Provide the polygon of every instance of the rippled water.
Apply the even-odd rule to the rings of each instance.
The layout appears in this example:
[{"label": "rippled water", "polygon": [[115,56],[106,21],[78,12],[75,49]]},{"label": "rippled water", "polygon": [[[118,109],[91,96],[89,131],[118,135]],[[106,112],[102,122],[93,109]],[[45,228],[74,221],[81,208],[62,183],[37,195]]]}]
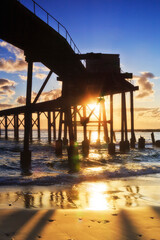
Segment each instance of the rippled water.
[{"label": "rippled water", "polygon": [[[134,149],[124,154],[119,154],[118,145],[116,147],[117,154],[113,156],[108,155],[106,143],[105,145],[103,141],[101,147],[97,147],[94,143],[94,138],[90,149],[90,153],[88,157],[84,158],[79,147],[81,169],[79,173],[70,174],[69,172],[67,161],[67,150],[64,149],[62,157],[57,157],[54,153],[54,143],[49,145],[47,142],[47,131],[43,130],[40,144],[36,139],[36,133],[34,130],[33,136],[34,138],[30,148],[32,152],[32,175],[27,177],[21,176],[20,163],[20,152],[23,148],[22,137],[23,133],[21,130],[20,140],[18,143],[11,139],[13,132],[9,131],[9,140],[4,140],[3,135],[0,141],[0,186],[9,185],[49,185],[58,184],[62,185],[64,184],[81,183],[87,181],[96,181],[134,176],[137,176],[149,174],[155,174],[158,178],[160,171],[160,148],[153,148],[151,142],[150,133],[146,132],[137,132],[135,137],[139,138],[141,136],[145,137],[146,141],[146,148],[143,150]],[[155,135],[156,139],[160,139],[160,133],[156,132]],[[116,133],[117,141],[120,139],[120,133]],[[81,141],[82,135],[80,134],[79,144]]]}]

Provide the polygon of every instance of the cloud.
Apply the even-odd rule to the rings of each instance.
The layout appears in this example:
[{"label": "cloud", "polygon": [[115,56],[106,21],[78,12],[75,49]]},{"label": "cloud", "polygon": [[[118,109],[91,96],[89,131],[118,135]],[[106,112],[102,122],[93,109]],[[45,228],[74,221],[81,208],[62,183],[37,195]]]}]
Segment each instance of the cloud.
[{"label": "cloud", "polygon": [[7,59],[1,58],[0,61],[0,71],[4,71],[8,73],[11,73],[19,71],[23,71],[27,69],[27,61],[26,63],[25,58],[23,50],[20,49],[4,41],[1,41],[0,43],[0,47],[2,47],[8,50],[8,52],[12,53],[15,57],[16,58],[15,60],[11,58],[12,59]]},{"label": "cloud", "polygon": [[61,89],[54,89],[56,90],[52,90],[47,92],[42,92],[40,100],[41,98],[41,101],[47,101],[55,99],[61,96]]},{"label": "cloud", "polygon": [[[25,60],[25,58],[24,51],[4,41],[0,41],[0,47],[6,48],[8,52],[14,55],[15,59],[14,60],[12,56],[11,55],[9,59],[1,58],[0,61],[0,71],[4,71],[8,73],[11,73],[21,71],[26,71],[27,69],[28,64],[27,63]],[[33,72],[47,72],[48,70],[48,68],[44,66],[40,66],[33,64]],[[25,77],[21,75],[20,78],[23,80],[25,80]],[[42,79],[42,76],[41,77]]]},{"label": "cloud", "polygon": [[34,64],[33,68],[33,72],[44,72],[42,71],[47,72],[48,72],[49,69],[47,67],[43,66],[38,66]]},{"label": "cloud", "polygon": [[137,80],[137,84],[139,85],[139,92],[137,96],[135,97],[138,98],[145,98],[153,95],[154,91],[153,88],[154,84],[149,81],[149,79],[154,79],[155,77],[153,73],[149,72],[141,72],[141,75],[139,76],[134,76],[133,78]]},{"label": "cloud", "polygon": [[12,86],[12,87],[16,86],[16,82],[8,79],[0,79],[0,87],[7,86]]},{"label": "cloud", "polygon": [[1,42],[0,43],[0,47],[6,48],[9,52],[14,54],[17,60],[18,59],[23,59],[24,60],[25,59],[24,52],[24,51],[16,47],[11,44],[8,43],[4,41],[3,41]]},{"label": "cloud", "polygon": [[20,79],[26,81],[27,80],[27,76],[19,74],[18,77],[19,75]]},{"label": "cloud", "polygon": [[6,103],[2,104],[0,102],[0,108],[1,110],[5,108],[10,108],[14,106],[11,104],[4,104]]},{"label": "cloud", "polygon": [[1,59],[0,60],[0,71],[4,71],[8,73],[14,73],[14,72],[27,70],[27,62],[23,61],[25,60],[15,59],[17,60],[7,59],[7,60],[3,58]]},{"label": "cloud", "polygon": [[[47,92],[42,92],[40,97],[38,101],[38,102],[42,102],[56,99],[61,96],[61,89],[54,89],[56,90],[52,90]],[[26,97],[22,96],[20,96],[16,99],[16,103],[20,104],[24,104],[22,105],[26,104]],[[37,93],[33,91],[32,94],[32,102],[33,102],[37,94]]]},{"label": "cloud", "polygon": [[47,75],[42,73],[38,73],[34,76],[39,79],[43,79],[46,78]]},{"label": "cloud", "polygon": [[143,117],[144,119],[151,118],[155,119],[157,119],[155,118],[160,119],[160,108],[135,108],[135,113],[137,113],[137,117]]},{"label": "cloud", "polygon": [[24,105],[25,103],[26,105],[26,97],[22,96],[20,96],[16,99],[16,103]]},{"label": "cloud", "polygon": [[13,81],[8,79],[0,79],[0,89],[1,99],[3,99],[8,98],[8,99],[12,98],[12,97],[15,93],[16,92],[12,89],[14,89],[16,85],[16,82]]}]

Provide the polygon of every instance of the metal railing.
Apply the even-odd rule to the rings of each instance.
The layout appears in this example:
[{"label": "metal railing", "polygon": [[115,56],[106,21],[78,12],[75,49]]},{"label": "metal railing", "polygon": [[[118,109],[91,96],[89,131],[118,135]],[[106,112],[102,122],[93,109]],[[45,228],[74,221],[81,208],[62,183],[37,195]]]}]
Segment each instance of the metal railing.
[{"label": "metal railing", "polygon": [[[64,37],[74,51],[76,53],[81,54],[80,50],[78,48],[74,42],[72,38],[66,28],[55,18],[50,14],[43,8],[37,3],[33,0],[31,0],[33,3],[33,10],[31,9],[32,12],[41,19],[42,19],[36,12],[37,8],[41,9],[46,15],[46,20],[45,22],[55,30],[62,36]],[[54,20],[54,21],[57,25],[57,29],[53,28],[51,24],[50,23],[50,19]],[[60,33],[61,27],[64,30],[65,34],[66,35],[63,35]],[[23,5],[22,2],[22,0],[16,0],[19,2]]]}]

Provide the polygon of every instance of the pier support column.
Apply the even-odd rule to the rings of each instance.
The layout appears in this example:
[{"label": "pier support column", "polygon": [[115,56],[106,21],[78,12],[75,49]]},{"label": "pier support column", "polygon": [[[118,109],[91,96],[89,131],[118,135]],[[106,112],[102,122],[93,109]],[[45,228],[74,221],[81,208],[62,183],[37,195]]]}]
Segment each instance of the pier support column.
[{"label": "pier support column", "polygon": [[2,133],[1,132],[1,130],[2,120],[0,118],[0,138]]},{"label": "pier support column", "polygon": [[85,156],[87,156],[89,153],[89,140],[87,138],[87,124],[89,120],[86,116],[86,107],[84,104],[83,109],[83,117],[81,121],[81,123],[83,126],[83,130],[84,140],[82,142],[82,151]]},{"label": "pier support column", "polygon": [[8,119],[6,115],[5,116],[5,138],[7,141],[8,137],[8,123],[7,119]]},{"label": "pier support column", "polygon": [[30,142],[32,142],[33,138],[33,134],[32,129],[33,125],[32,127],[32,112],[30,115]]},{"label": "pier support column", "polygon": [[111,93],[110,98],[110,143],[108,145],[108,153],[111,154],[115,154],[115,144],[113,142],[114,135],[113,128],[113,96]]},{"label": "pier support column", "polygon": [[124,93],[121,93],[121,136],[120,147],[120,151],[123,152],[125,151],[124,136]]},{"label": "pier support column", "polygon": [[75,139],[74,135],[72,119],[71,107],[69,106],[67,106],[65,111],[66,113],[66,117],[69,133],[69,144],[70,142],[68,149],[68,161],[70,170],[74,172],[79,171],[79,160],[78,147],[74,140]]},{"label": "pier support column", "polygon": [[124,151],[129,150],[128,132],[127,129],[127,120],[126,107],[125,92],[122,92],[121,105],[121,134],[120,149],[121,152],[126,152]]},{"label": "pier support column", "polygon": [[60,110],[59,123],[58,136],[58,140],[56,140],[55,145],[55,152],[57,155],[61,155],[62,153],[62,124],[63,112],[61,108]]},{"label": "pier support column", "polygon": [[135,148],[135,140],[134,125],[134,106],[133,95],[133,91],[131,91],[130,94],[130,106],[131,120],[131,138],[130,142],[131,148]]},{"label": "pier support column", "polygon": [[37,112],[37,128],[38,140],[40,140],[40,114],[41,113]]},{"label": "pier support column", "polygon": [[98,135],[97,144],[100,144],[100,139],[101,125],[101,115],[102,109],[101,105],[102,106],[100,101],[99,106],[99,111],[98,124]]},{"label": "pier support column", "polygon": [[74,140],[77,141],[77,106],[74,106]]},{"label": "pier support column", "polygon": [[103,99],[101,100],[103,115],[103,121],[104,135],[104,141],[107,143],[109,143],[108,131],[107,122],[106,114],[105,103],[105,99]]},{"label": "pier support column", "polygon": [[67,146],[68,145],[67,132],[67,119],[66,112],[64,112],[64,135],[63,142],[64,146]]},{"label": "pier support column", "polygon": [[53,111],[53,139],[56,140],[56,120],[55,111]]},{"label": "pier support column", "polygon": [[124,119],[125,133],[125,150],[127,150],[128,151],[130,147],[129,146],[128,136],[127,121],[127,114],[126,101],[125,92],[124,94],[124,109],[123,107],[124,111]]},{"label": "pier support column", "polygon": [[28,66],[27,83],[26,100],[26,108],[24,117],[25,123],[24,136],[24,148],[22,152],[21,153],[21,158],[20,162],[23,174],[29,174],[29,170],[31,169],[31,152],[29,149],[29,139],[31,124],[31,104],[31,100],[32,82],[32,77],[33,63],[30,58],[28,61]]},{"label": "pier support column", "polygon": [[18,114],[15,114],[14,117],[14,137],[17,142],[19,139],[19,127],[18,118],[19,120]]},{"label": "pier support column", "polygon": [[49,110],[48,113],[48,142],[51,143],[51,114]]},{"label": "pier support column", "polygon": [[69,138],[68,155],[68,164],[71,172],[72,171],[78,171],[79,169],[79,162],[78,147],[75,143],[75,138],[73,128],[72,116],[71,105],[65,101],[66,99],[69,100],[70,96],[70,83],[72,86],[72,81],[71,83],[68,81],[63,81],[62,90],[62,96],[64,100],[64,108],[66,115],[66,119],[68,128]]}]

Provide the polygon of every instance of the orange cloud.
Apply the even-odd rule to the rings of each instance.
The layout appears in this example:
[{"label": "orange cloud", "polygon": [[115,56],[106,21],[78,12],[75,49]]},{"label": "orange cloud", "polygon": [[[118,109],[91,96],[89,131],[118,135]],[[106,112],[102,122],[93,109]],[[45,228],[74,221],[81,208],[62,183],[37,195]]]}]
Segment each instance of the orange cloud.
[{"label": "orange cloud", "polygon": [[19,74],[18,77],[19,75],[20,79],[24,80],[25,82],[27,80],[27,76]]},{"label": "orange cloud", "polygon": [[155,77],[153,73],[147,72],[142,72],[140,76],[136,76],[133,78],[137,80],[137,84],[139,85],[139,92],[137,96],[135,97],[138,98],[143,98],[148,97],[152,95],[153,95],[154,91],[153,88],[154,84],[149,81],[149,79],[155,79]]},{"label": "orange cloud", "polygon": [[14,89],[16,85],[16,82],[13,81],[8,79],[0,79],[0,91],[1,97],[3,94],[3,99],[7,97],[7,98],[11,98],[15,93],[16,92],[12,89]]},{"label": "orange cloud", "polygon": [[23,71],[27,69],[27,62],[26,62],[23,60],[16,59],[16,60],[9,59],[7,60],[3,58],[1,59],[0,60],[0,71],[4,71],[8,73],[11,73],[19,71]]},{"label": "orange cloud", "polygon": [[[53,100],[61,96],[61,89],[54,89],[56,90],[52,90],[47,92],[43,92],[40,97],[38,101],[38,102],[42,102],[46,101]],[[26,105],[26,97],[22,96],[20,96],[16,99],[16,103],[24,105],[25,103]],[[32,94],[32,102],[33,102],[37,94],[37,93],[33,91]]]},{"label": "orange cloud", "polygon": [[47,75],[42,73],[38,73],[34,76],[39,79],[43,79],[46,78]]},{"label": "orange cloud", "polygon": [[1,110],[5,108],[9,108],[14,106],[10,104],[1,104],[0,102],[0,108]]},{"label": "orange cloud", "polygon": [[3,41],[1,42],[0,43],[0,47],[6,48],[9,52],[14,54],[16,57],[16,59],[23,59],[24,60],[25,59],[24,52],[24,51],[16,47],[11,44],[8,43],[4,41]]},{"label": "orange cloud", "polygon": [[[27,65],[28,65],[26,61],[25,60],[24,51],[4,41],[0,41],[0,47],[2,47],[6,49],[15,56],[15,60],[11,59],[7,59],[1,58],[0,61],[0,71],[4,71],[8,73],[11,73],[19,71],[26,71],[27,69]],[[34,64],[33,67],[33,72],[40,72],[40,71],[44,72],[48,71],[48,68],[44,66],[38,66]],[[23,75],[19,75],[19,77],[23,80],[25,80],[25,78]],[[42,77],[41,75],[39,78]]]}]

